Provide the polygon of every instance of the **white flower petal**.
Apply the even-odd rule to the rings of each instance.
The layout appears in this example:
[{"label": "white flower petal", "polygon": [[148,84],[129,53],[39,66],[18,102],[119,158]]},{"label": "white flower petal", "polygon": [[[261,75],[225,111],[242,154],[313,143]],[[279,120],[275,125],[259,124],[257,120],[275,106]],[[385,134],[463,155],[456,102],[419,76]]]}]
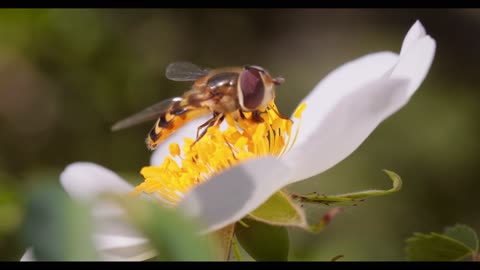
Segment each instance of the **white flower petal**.
[{"label": "white flower petal", "polygon": [[[316,123],[315,128],[305,143],[296,145],[284,156],[283,160],[295,169],[290,180],[291,183],[316,175],[330,168],[351,154],[368,136],[376,127],[377,125],[391,114],[405,104],[408,99],[407,90],[409,81],[405,80],[396,80],[384,79],[370,83],[359,88],[336,102],[335,108],[322,118],[320,122]],[[316,107],[316,104],[312,101],[310,105]]]},{"label": "white flower petal", "polygon": [[[343,90],[343,96],[328,93],[339,91],[334,88],[342,84],[334,84],[339,80],[348,80],[349,75],[344,66],[330,74],[327,78],[335,82],[328,84],[322,81],[305,100],[307,107],[304,112],[303,123],[296,146],[285,157],[286,162],[297,164],[295,176],[291,181],[292,183],[318,174],[328,169],[345,158],[357,148],[382,121],[405,105],[424,79],[432,63],[435,51],[435,41],[425,33],[423,26],[417,21],[412,27],[406,37],[402,49],[402,54],[395,65],[388,69],[388,60],[382,60],[382,54],[374,54],[380,61],[378,67],[370,63],[371,67],[364,65],[367,70],[363,73],[374,72],[370,75],[371,81],[367,84],[352,84],[348,91]],[[361,58],[352,63],[360,68],[364,62]],[[368,60],[377,61],[368,55]],[[344,73],[343,78],[335,73]],[[376,82],[375,78],[382,78]],[[353,67],[349,72],[354,72]]]},{"label": "white flower petal", "polygon": [[281,160],[271,157],[250,160],[241,164],[226,171],[197,187],[185,196],[179,206],[192,216],[199,218],[205,226],[203,229],[204,232],[214,231],[239,220],[255,209],[264,202],[275,192],[284,186],[289,178],[289,174],[292,170],[283,164]]},{"label": "white flower petal", "polygon": [[390,75],[390,78],[399,79],[407,79],[411,82],[408,90],[409,96],[413,95],[425,78],[431,66],[435,54],[436,44],[434,40],[429,36],[426,36],[414,41],[400,58]]},{"label": "white flower petal", "polygon": [[134,237],[118,235],[113,235],[95,234],[95,241],[96,247],[98,251],[130,247],[147,244],[148,240],[142,237]]},{"label": "white flower petal", "polygon": [[103,167],[93,163],[85,162],[77,162],[67,166],[60,176],[60,181],[65,190],[75,199],[82,201],[91,200],[101,193],[107,192],[125,194],[132,190],[134,188],[119,176],[113,172]]},{"label": "white flower petal", "polygon": [[412,26],[407,33],[403,41],[400,54],[401,56],[408,50],[410,46],[416,42],[419,39],[425,36],[426,32],[422,24],[417,20]]},{"label": "white flower petal", "polygon": [[333,110],[340,99],[357,90],[364,85],[380,78],[389,70],[394,66],[398,59],[398,55],[391,52],[380,52],[361,57],[345,64],[336,69],[326,76],[311,92],[302,102],[306,102],[307,105],[303,113],[302,122],[302,126],[299,132],[297,140],[297,144],[302,144],[311,136],[313,132],[317,132],[317,125],[322,122],[325,117]]},{"label": "white flower petal", "polygon": [[181,128],[168,137],[165,141],[161,143],[153,153],[150,160],[150,164],[153,166],[158,166],[162,164],[166,156],[169,155],[169,145],[174,142],[179,144],[181,146],[183,143],[184,138],[188,137],[189,138],[195,138],[196,136],[197,130],[200,125],[206,122],[209,118],[209,116],[203,116],[196,119],[192,120]]},{"label": "white flower petal", "polygon": [[30,249],[29,247],[21,258],[20,261],[35,261],[35,259],[33,255],[33,250],[30,246]]}]

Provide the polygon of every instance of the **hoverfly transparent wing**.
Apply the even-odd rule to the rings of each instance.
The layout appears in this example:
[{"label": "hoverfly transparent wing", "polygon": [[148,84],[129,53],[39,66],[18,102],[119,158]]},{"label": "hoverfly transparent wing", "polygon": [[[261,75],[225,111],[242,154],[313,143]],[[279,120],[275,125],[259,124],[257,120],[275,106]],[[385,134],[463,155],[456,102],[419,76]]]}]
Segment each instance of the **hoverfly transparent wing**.
[{"label": "hoverfly transparent wing", "polygon": [[163,113],[168,110],[171,104],[178,101],[182,100],[181,96],[161,101],[143,110],[124,119],[115,123],[111,128],[112,131],[115,131],[133,126],[142,123],[155,120]]},{"label": "hoverfly transparent wing", "polygon": [[165,75],[169,80],[178,81],[193,81],[206,75],[207,75],[210,70],[209,69],[200,67],[192,63],[188,62],[175,62],[168,65]]}]

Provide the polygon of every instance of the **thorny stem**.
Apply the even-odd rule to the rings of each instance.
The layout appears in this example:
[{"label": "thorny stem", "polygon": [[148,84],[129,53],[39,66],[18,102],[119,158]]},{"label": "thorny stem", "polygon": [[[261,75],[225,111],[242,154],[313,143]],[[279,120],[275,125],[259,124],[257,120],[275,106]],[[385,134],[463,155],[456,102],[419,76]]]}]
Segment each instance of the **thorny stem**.
[{"label": "thorny stem", "polygon": [[331,203],[353,202],[361,202],[365,200],[366,199],[361,198],[349,197],[348,195],[344,196],[329,196],[322,194],[315,193],[309,194],[304,194],[306,195],[300,194],[290,193],[290,194],[292,198],[301,201],[299,202],[316,203],[322,203],[328,205]]},{"label": "thorny stem", "polygon": [[393,185],[391,189],[385,190],[376,190],[376,189],[335,195],[329,195],[319,194],[315,192],[310,194],[303,195],[291,193],[292,198],[298,200],[302,202],[317,203],[322,203],[328,205],[331,203],[356,202],[364,201],[365,198],[372,197],[381,196],[397,192],[402,188],[402,182],[400,176],[391,171],[385,170],[383,171],[389,176],[392,181]]}]

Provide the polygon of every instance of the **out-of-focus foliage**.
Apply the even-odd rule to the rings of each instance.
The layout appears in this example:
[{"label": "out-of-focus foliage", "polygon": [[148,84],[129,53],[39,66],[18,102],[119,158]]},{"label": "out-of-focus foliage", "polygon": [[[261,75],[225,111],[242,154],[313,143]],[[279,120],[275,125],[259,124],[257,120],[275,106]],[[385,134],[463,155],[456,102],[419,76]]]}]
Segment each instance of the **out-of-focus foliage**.
[{"label": "out-of-focus foliage", "polygon": [[[32,247],[35,260],[45,261],[73,261],[96,260],[102,256],[95,253],[94,242],[98,240],[98,231],[105,236],[109,233],[99,229],[95,235],[95,226],[100,225],[101,221],[95,222],[92,214],[95,209],[95,204],[80,203],[73,200],[63,191],[58,187],[48,185],[40,186],[30,194],[26,209],[26,218],[23,229],[24,242],[26,246]],[[206,236],[199,236],[197,232],[197,226],[190,220],[171,209],[160,207],[153,203],[131,198],[114,197],[115,202],[119,203],[116,207],[123,207],[131,221],[135,225],[139,232],[150,240],[150,244],[146,244],[144,248],[149,253],[156,253],[155,259],[173,261],[201,261],[218,259],[215,255],[214,242],[209,240]],[[115,221],[119,228],[123,225],[120,216]],[[141,250],[138,246],[134,248]]]},{"label": "out-of-focus foliage", "polygon": [[[305,193],[313,191],[328,194],[386,186],[381,170],[387,167],[401,175],[404,183],[401,191],[384,197],[375,198],[348,208],[322,234],[310,234],[297,229],[290,229],[290,260],[329,260],[340,253],[344,260],[404,260],[404,239],[416,231],[438,231],[446,225],[458,222],[480,229],[480,218],[476,201],[480,187],[476,172],[480,155],[479,88],[480,39],[477,34],[480,28],[480,10],[409,10],[378,9],[366,10],[334,9],[302,10],[232,10],[216,9],[208,10],[109,9],[93,10],[0,9],[0,175],[0,260],[18,260],[25,250],[19,236],[21,223],[24,217],[26,197],[33,184],[49,182],[58,183],[58,175],[68,163],[81,160],[96,162],[126,176],[134,185],[140,181],[139,169],[148,163],[150,154],[144,144],[144,137],[153,123],[114,133],[110,132],[110,124],[162,99],[178,95],[189,87],[188,83],[170,82],[164,76],[164,68],[172,61],[186,60],[209,67],[254,64],[267,68],[271,74],[285,76],[286,82],[277,90],[277,100],[281,113],[288,115],[302,98],[331,70],[343,63],[371,52],[386,50],[398,51],[406,31],[418,18],[437,42],[438,48],[432,68],[425,81],[407,106],[380,125],[356,152],[336,167],[321,175],[293,186],[289,190]],[[314,206],[307,211],[325,213],[324,207]]]},{"label": "out-of-focus foliage", "polygon": [[216,256],[215,243],[206,236],[199,236],[197,230],[196,224],[191,220],[181,216],[180,212],[165,208],[150,202],[146,202],[139,200],[130,198],[127,200],[124,199],[123,204],[131,219],[133,224],[137,226],[151,242],[151,244],[157,251],[157,255],[154,260],[167,261],[210,261],[220,259]]},{"label": "out-of-focus foliage", "polygon": [[465,259],[470,256],[470,260],[476,260],[478,256],[478,249],[479,241],[476,232],[471,228],[465,225],[457,225],[455,226],[446,228],[443,234],[435,233],[426,234],[416,233],[411,237],[407,239],[407,245],[406,250],[408,259],[415,261],[457,261]]},{"label": "out-of-focus foliage", "polygon": [[287,261],[289,252],[289,239],[288,232],[286,227],[275,226],[249,219],[242,224],[238,223],[235,233],[236,237],[241,245],[243,249],[245,249],[251,257],[257,261]]},{"label": "out-of-focus foliage", "polygon": [[34,259],[42,261],[66,261],[95,260],[96,256],[93,241],[93,224],[88,207],[75,202],[58,187],[42,186],[30,194],[30,199],[27,205],[27,216],[24,229],[24,243],[28,246],[33,248]]}]

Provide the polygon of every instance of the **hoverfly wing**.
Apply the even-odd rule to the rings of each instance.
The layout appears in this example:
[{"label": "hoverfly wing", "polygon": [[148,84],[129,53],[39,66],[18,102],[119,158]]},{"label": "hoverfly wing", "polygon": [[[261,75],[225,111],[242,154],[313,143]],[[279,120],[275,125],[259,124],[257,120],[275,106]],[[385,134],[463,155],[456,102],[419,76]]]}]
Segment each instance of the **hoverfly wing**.
[{"label": "hoverfly wing", "polygon": [[193,81],[198,79],[208,74],[209,69],[200,67],[192,63],[188,62],[175,62],[168,65],[165,75],[169,80],[178,81]]},{"label": "hoverfly wing", "polygon": [[111,128],[112,131],[115,131],[133,126],[142,123],[155,120],[163,113],[168,110],[171,104],[182,99],[181,97],[176,97],[161,101],[141,111],[126,118],[115,123]]}]

